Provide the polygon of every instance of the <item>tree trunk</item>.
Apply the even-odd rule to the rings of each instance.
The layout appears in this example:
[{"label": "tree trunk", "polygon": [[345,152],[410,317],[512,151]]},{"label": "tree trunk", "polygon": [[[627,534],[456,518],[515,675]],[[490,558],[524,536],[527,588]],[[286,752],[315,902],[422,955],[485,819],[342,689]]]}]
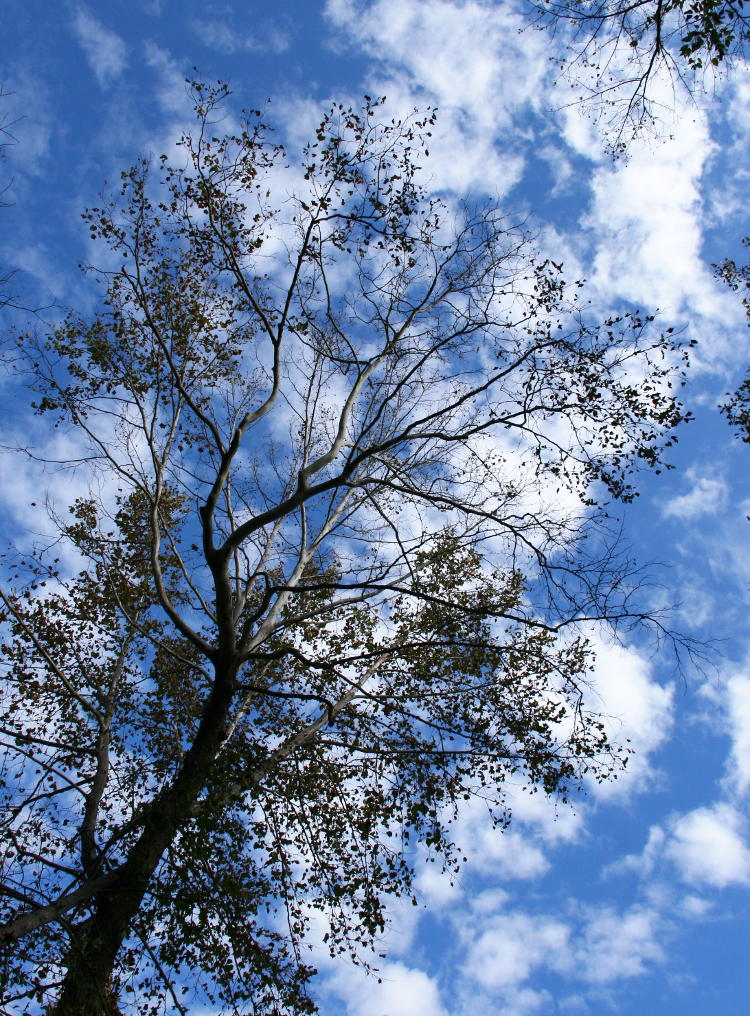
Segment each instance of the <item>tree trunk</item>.
[{"label": "tree trunk", "polygon": [[68,967],[61,994],[49,1016],[119,1016],[116,991],[111,982],[117,955],[139,910],[145,892],[163,854],[187,818],[205,783],[224,735],[234,673],[218,679],[207,703],[194,743],[188,751],[172,786],[157,796],[150,807],[141,834],[129,852],[114,881],[94,899],[93,913],[77,941],[73,941],[68,957]]},{"label": "tree trunk", "polygon": [[68,956],[68,967],[60,997],[50,1016],[120,1016],[117,993],[112,981],[117,955],[139,909],[149,881],[163,852],[165,834],[172,838],[167,829],[162,829],[158,844],[154,843],[150,858],[144,858],[140,876],[136,875],[129,863],[124,866],[122,876],[106,891],[95,897],[94,911],[83,932],[72,944]]},{"label": "tree trunk", "polygon": [[113,911],[114,898],[110,897],[98,901],[95,914],[86,933],[72,945],[68,957],[68,967],[61,996],[51,1011],[51,1016],[121,1016],[117,993],[112,984],[112,972],[117,954],[127,931],[130,915],[121,914],[118,922]]}]

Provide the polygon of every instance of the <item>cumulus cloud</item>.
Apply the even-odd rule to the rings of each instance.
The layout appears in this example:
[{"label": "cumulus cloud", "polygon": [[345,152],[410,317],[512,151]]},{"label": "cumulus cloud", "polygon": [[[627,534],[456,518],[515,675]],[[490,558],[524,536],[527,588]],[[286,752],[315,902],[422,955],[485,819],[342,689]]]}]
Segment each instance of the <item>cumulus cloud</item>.
[{"label": "cumulus cloud", "polygon": [[101,88],[104,88],[121,75],[127,63],[127,48],[120,36],[104,25],[85,7],[79,6],[75,11],[72,24],[73,31],[86,56]]},{"label": "cumulus cloud", "polygon": [[525,829],[532,832],[545,843],[551,845],[573,842],[583,834],[585,809],[581,803],[577,802],[576,807],[561,802],[542,793],[535,793],[522,786],[509,785],[507,789],[507,801],[512,813],[514,823],[519,824]]},{"label": "cumulus cloud", "polygon": [[340,966],[328,982],[328,987],[345,1003],[347,1016],[440,1016],[449,1016],[442,1004],[439,989],[434,979],[422,970],[399,963],[385,963],[379,971],[377,978],[368,976],[359,968],[348,964]]},{"label": "cumulus cloud", "polygon": [[549,862],[542,849],[521,833],[515,830],[502,833],[498,830],[493,830],[488,823],[478,840],[472,840],[474,857],[473,863],[487,873],[499,879],[535,879],[546,873],[549,868]]},{"label": "cumulus cloud", "polygon": [[418,868],[415,885],[420,896],[428,906],[439,908],[456,905],[463,894],[461,883],[449,872],[443,871],[439,864],[422,861]]},{"label": "cumulus cloud", "polygon": [[624,911],[605,906],[583,909],[578,917],[564,919],[548,914],[531,914],[520,911],[501,912],[491,917],[475,930],[462,971],[463,976],[493,997],[503,1000],[509,1012],[518,1007],[519,992],[535,974],[544,972],[556,974],[570,984],[586,985],[586,990],[593,990],[644,974],[649,967],[665,959],[661,942],[664,932],[664,922],[658,910],[652,906],[636,905]]},{"label": "cumulus cloud", "polygon": [[[641,853],[628,855],[616,861],[606,869],[609,874],[632,870],[647,879],[659,878],[666,883],[673,881],[675,872],[686,883],[697,888],[712,889],[723,889],[733,885],[745,885],[750,883],[750,852],[745,841],[745,824],[739,812],[729,803],[722,801],[711,806],[699,807],[683,814],[673,816],[664,824],[651,826],[646,845]],[[709,909],[709,904],[698,897],[693,897],[701,902],[687,905],[694,917]]]},{"label": "cumulus cloud", "polygon": [[472,0],[459,4],[444,0],[378,0],[366,4],[352,0],[328,0],[326,12],[333,25],[346,31],[375,59],[406,72],[416,88],[435,96],[444,105],[459,107],[476,122],[494,130],[500,125],[510,125],[514,111],[530,106],[539,107],[546,67],[535,58],[542,56],[545,44],[535,32],[521,33],[524,21],[505,5],[489,5]]},{"label": "cumulus cloud", "polygon": [[673,700],[674,688],[672,684],[663,685],[654,680],[652,662],[635,649],[613,643],[608,643],[594,637],[596,664],[593,681],[596,696],[589,698],[589,706],[603,714],[606,730],[611,741],[616,744],[628,744],[634,750],[626,769],[617,780],[592,785],[592,793],[597,797],[610,799],[642,789],[654,778],[651,756],[667,738],[673,722]]},{"label": "cumulus cloud", "polygon": [[682,110],[675,122],[674,136],[669,143],[655,147],[642,141],[632,147],[629,161],[613,165],[605,162],[596,166],[591,180],[592,200],[582,223],[586,229],[594,260],[590,283],[604,301],[626,300],[649,312],[660,311],[670,324],[689,322],[692,334],[701,340],[693,356],[694,363],[710,370],[728,370],[743,362],[747,340],[739,304],[714,277],[712,271],[700,257],[706,220],[701,183],[715,149],[707,121]]},{"label": "cumulus cloud", "polygon": [[[460,849],[468,851],[465,871],[480,874],[493,886],[510,881],[534,881],[544,876],[550,868],[549,850],[561,844],[573,842],[584,833],[584,805],[580,804],[575,808],[539,792],[535,793],[523,786],[509,783],[505,790],[505,804],[512,815],[510,829],[502,829],[495,825],[484,801],[477,796],[462,804],[452,833]],[[463,894],[462,878],[456,883],[450,873],[442,872],[437,864],[426,862],[420,866],[417,886],[429,904],[442,905],[458,902]],[[496,889],[472,900],[475,910],[480,904],[490,910],[500,904],[495,895]]]},{"label": "cumulus cloud", "polygon": [[636,303],[662,308],[671,314],[679,312],[687,302],[695,304],[697,298],[707,303],[714,288],[710,276],[700,259],[701,221],[700,177],[712,147],[706,124],[686,119],[673,142],[655,150],[644,143],[635,146],[627,164],[604,164],[596,169],[592,180],[593,200],[586,225],[607,240],[601,244],[596,257],[597,282],[610,296],[617,295]]},{"label": "cumulus cloud", "polygon": [[739,813],[728,804],[720,803],[710,808],[698,808],[680,817],[673,822],[666,848],[666,854],[676,865],[683,879],[691,884],[725,888],[732,884],[750,884],[750,854],[742,835],[742,823]]},{"label": "cumulus cloud", "polygon": [[564,969],[570,963],[570,943],[571,929],[564,923],[552,917],[531,915],[517,912],[497,915],[488,920],[471,945],[463,973],[489,992],[526,982],[536,968]]},{"label": "cumulus cloud", "polygon": [[575,951],[575,958],[580,977],[593,984],[605,984],[642,975],[650,964],[664,960],[664,953],[659,941],[660,915],[654,908],[642,906],[635,906],[623,914],[607,907],[594,913],[585,928]]},{"label": "cumulus cloud", "polygon": [[490,876],[496,881],[511,879],[535,879],[546,873],[549,864],[541,845],[532,830],[519,828],[520,823],[515,820],[510,831],[495,827],[483,801],[474,797],[462,807],[454,831],[456,842],[466,849],[470,848],[469,866]]}]

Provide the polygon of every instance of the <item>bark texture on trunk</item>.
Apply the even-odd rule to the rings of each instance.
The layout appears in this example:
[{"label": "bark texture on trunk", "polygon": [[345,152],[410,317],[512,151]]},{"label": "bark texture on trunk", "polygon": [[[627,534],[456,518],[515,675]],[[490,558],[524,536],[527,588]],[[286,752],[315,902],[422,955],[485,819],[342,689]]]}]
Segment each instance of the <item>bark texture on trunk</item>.
[{"label": "bark texture on trunk", "polygon": [[121,1016],[117,992],[112,985],[112,970],[127,927],[123,931],[121,921],[119,929],[114,919],[108,926],[107,919],[115,917],[108,905],[111,900],[97,900],[97,909],[86,934],[70,948],[68,968],[61,996],[51,1011],[51,1016]]},{"label": "bark texture on trunk", "polygon": [[[113,974],[118,953],[138,912],[149,881],[166,846],[164,838],[172,839],[166,828],[161,830],[162,835],[154,840],[144,856],[137,858],[139,871],[130,861],[123,867],[122,874],[108,890],[95,897],[93,913],[80,937],[72,944],[68,957],[68,967],[61,994],[51,1016],[120,1016],[116,991],[113,987]],[[135,848],[143,842],[143,836]]]}]

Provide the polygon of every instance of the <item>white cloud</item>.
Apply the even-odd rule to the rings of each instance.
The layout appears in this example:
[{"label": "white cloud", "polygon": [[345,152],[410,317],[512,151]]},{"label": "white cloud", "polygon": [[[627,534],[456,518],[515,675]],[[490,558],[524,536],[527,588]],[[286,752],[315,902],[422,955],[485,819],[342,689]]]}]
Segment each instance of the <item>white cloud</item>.
[{"label": "white cloud", "polygon": [[[722,142],[715,172],[710,179],[706,195],[714,225],[724,226],[722,241],[731,244],[740,240],[739,224],[746,216],[748,182],[750,181],[750,82],[746,72],[728,75],[718,83],[718,102],[713,108],[714,116],[722,132]],[[732,252],[724,248],[721,256],[727,256]]]},{"label": "white cloud", "polygon": [[479,990],[473,982],[470,988],[464,988],[452,1010],[451,1016],[475,1016],[489,1014],[493,1016],[532,1016],[536,1014],[544,1015],[554,1011],[554,1000],[550,993],[543,989],[535,989],[528,986],[512,986],[503,990],[501,995],[492,996]]},{"label": "white cloud", "polygon": [[353,43],[372,58],[367,87],[386,95],[397,112],[432,101],[440,110],[427,170],[436,189],[501,195],[521,179],[531,136],[529,114],[543,116],[556,106],[558,111],[533,138],[534,152],[560,172],[555,187],[562,187],[573,173],[564,150],[557,157],[553,133],[556,127],[567,147],[597,163],[590,178],[592,201],[583,223],[589,233],[578,244],[580,258],[594,258],[589,287],[599,304],[609,307],[624,299],[647,311],[659,309],[668,323],[688,321],[701,344],[693,359],[711,370],[744,363],[745,326],[737,302],[714,277],[700,255],[707,218],[702,202],[703,176],[716,150],[706,119],[672,93],[669,79],[655,84],[654,98],[668,109],[676,102],[675,116],[668,126],[673,135],[668,144],[634,143],[628,161],[614,165],[604,157],[601,134],[577,104],[567,85],[555,86],[551,80],[549,39],[542,33],[522,29],[524,22],[509,5],[443,0],[327,0],[326,17],[350,47]]},{"label": "white cloud", "polygon": [[579,802],[575,808],[541,792],[532,792],[527,788],[510,785],[507,789],[507,800],[512,813],[514,823],[520,823],[524,828],[532,831],[547,844],[571,843],[583,833],[584,808]]},{"label": "white cloud", "polygon": [[[0,490],[0,500],[6,521],[6,536],[16,528],[24,533],[24,539],[19,538],[19,545],[24,552],[35,537],[51,538],[58,536],[58,526],[50,521],[47,506],[59,517],[63,517],[68,507],[77,498],[85,496],[91,489],[91,475],[85,467],[74,471],[54,464],[67,462],[84,461],[87,449],[80,435],[51,428],[45,419],[46,428],[34,420],[27,420],[25,431],[7,431],[0,455],[5,481]],[[66,552],[66,545],[61,545],[60,554]],[[25,455],[21,449],[30,449],[31,454]]]},{"label": "white cloud", "polygon": [[[469,851],[468,869],[490,877],[493,884],[510,880],[535,880],[546,874],[550,867],[546,849],[557,844],[573,842],[581,833],[583,827],[582,812],[541,792],[533,793],[526,788],[510,784],[505,791],[505,802],[511,813],[511,829],[504,830],[494,825],[484,801],[476,797],[462,804],[453,834],[460,848]],[[457,894],[456,888],[451,888],[447,876],[440,876],[430,863],[420,887],[423,891],[448,898]]]},{"label": "white cloud", "polygon": [[207,46],[228,55],[240,52],[267,53],[279,55],[287,50],[290,44],[289,33],[279,25],[269,21],[254,25],[252,33],[243,33],[237,30],[232,23],[214,18],[208,19],[194,19],[191,25],[192,32]]},{"label": "white cloud", "polygon": [[703,474],[694,469],[689,469],[686,474],[686,478],[691,484],[690,490],[686,493],[675,497],[668,501],[662,508],[662,513],[668,517],[675,517],[685,520],[691,520],[704,515],[715,515],[721,511],[727,503],[729,491],[727,483],[722,479],[713,475]]},{"label": "white cloud", "polygon": [[616,780],[592,784],[591,791],[595,796],[609,799],[643,789],[655,777],[650,756],[667,738],[673,722],[673,685],[662,685],[653,680],[652,663],[634,649],[593,638],[596,660],[593,682],[596,697],[589,696],[588,706],[603,714],[608,737],[615,744],[628,744],[634,750],[625,770]]},{"label": "white cloud", "polygon": [[534,879],[543,875],[549,870],[549,862],[543,851],[520,832],[513,830],[502,832],[487,827],[479,842],[474,842],[475,853],[474,864],[480,864],[483,870],[499,879]]},{"label": "white cloud", "polygon": [[418,869],[415,884],[417,890],[429,907],[440,908],[455,905],[464,893],[461,884],[451,872],[442,870],[439,863],[422,861]]},{"label": "white cloud", "polygon": [[690,335],[700,339],[692,358],[695,363],[713,371],[744,364],[745,328],[738,302],[714,277],[711,269],[700,257],[707,214],[703,206],[703,178],[715,149],[707,121],[687,108],[677,110],[673,136],[668,143],[655,146],[644,141],[633,145],[627,163],[602,163],[596,167],[591,181],[593,200],[583,221],[594,247],[591,284],[610,305],[622,298],[649,312],[659,309],[668,323],[690,323]]},{"label": "white cloud", "polygon": [[343,962],[326,985],[345,1003],[347,1016],[431,1016],[448,1016],[441,1002],[439,989],[434,980],[422,970],[399,963],[385,963],[376,977],[367,975],[359,968]]},{"label": "white cloud", "polygon": [[655,825],[650,828],[646,845],[641,853],[626,855],[607,865],[604,871],[604,875],[615,875],[623,872],[634,871],[643,877],[651,874],[663,852],[666,836],[664,831],[659,825]]},{"label": "white cloud", "polygon": [[594,120],[582,107],[577,100],[575,89],[567,90],[563,82],[557,91],[558,99],[556,103],[561,132],[567,146],[574,152],[594,162],[602,161],[604,154],[603,140]]},{"label": "white cloud", "polygon": [[662,961],[664,955],[659,939],[660,918],[656,910],[648,907],[636,906],[622,914],[606,907],[592,915],[575,950],[575,958],[579,976],[593,984],[605,984],[642,975],[646,970],[649,963]]},{"label": "white cloud", "polygon": [[571,930],[567,925],[552,917],[512,913],[497,915],[485,923],[482,931],[472,944],[463,973],[490,992],[522,983],[528,979],[534,970],[540,967],[567,965],[569,955]]},{"label": "white cloud", "polygon": [[531,879],[541,876],[548,870],[549,864],[543,852],[530,836],[526,836],[514,828],[507,831],[494,827],[483,801],[474,799],[462,808],[455,830],[456,842],[465,847],[471,846],[470,865],[499,881],[507,879]]},{"label": "white cloud", "polygon": [[688,894],[680,901],[679,908],[682,914],[687,918],[699,920],[705,917],[711,912],[712,908],[711,902],[703,897],[692,894]]},{"label": "white cloud", "polygon": [[[527,987],[511,990],[505,995],[503,1007],[498,1011],[497,1016],[530,1016],[534,1013],[549,1011],[553,1003],[552,998],[548,992],[543,990],[537,990]],[[475,1007],[474,1014],[478,1011]]]},{"label": "white cloud", "polygon": [[468,116],[490,129],[510,124],[513,112],[528,107],[539,107],[542,101],[541,86],[546,74],[545,64],[537,59],[545,51],[545,42],[534,32],[519,33],[525,22],[505,5],[490,5],[472,0],[459,4],[445,0],[380,0],[367,4],[351,0],[328,0],[326,12],[335,27],[346,30],[374,59],[406,71],[415,86],[439,99],[441,104],[462,108]]},{"label": "white cloud", "polygon": [[72,25],[74,33],[83,50],[100,86],[104,88],[121,74],[127,63],[127,50],[124,41],[113,31],[104,26],[97,18],[83,6],[79,6],[75,12]]},{"label": "white cloud", "polygon": [[[709,807],[700,807],[681,815],[674,816],[663,825],[651,826],[646,845],[641,853],[628,855],[612,863],[606,870],[607,875],[634,870],[643,878],[651,879],[651,887],[666,886],[672,881],[675,867],[681,879],[693,886],[720,889],[733,885],[750,884],[750,852],[743,837],[744,824],[739,812],[727,802],[719,802]],[[710,908],[710,903],[697,896],[686,897],[681,906],[693,916],[700,916]],[[662,881],[653,881],[657,875]]]},{"label": "white cloud", "polygon": [[714,707],[710,712],[702,711],[700,717],[705,719],[712,732],[720,736],[729,735],[730,746],[725,765],[724,790],[731,801],[737,805],[750,789],[750,656],[735,671],[731,671],[719,681],[707,681],[701,688],[702,695]]},{"label": "white cloud", "polygon": [[[10,184],[10,191],[1,193],[2,199],[20,203],[23,198],[22,187],[34,186],[35,182],[31,178],[44,176],[48,169],[48,160],[53,140],[61,125],[53,110],[54,101],[52,91],[42,76],[35,76],[27,66],[6,65],[5,72],[14,81],[15,91],[2,95],[2,108],[6,124],[15,142],[3,148],[3,174],[0,180],[0,189]],[[18,240],[14,230],[8,231],[6,226],[5,235],[13,233],[13,244]]]},{"label": "white cloud", "polygon": [[674,862],[684,880],[695,885],[705,884],[717,888],[723,888],[735,884],[750,884],[750,853],[742,837],[741,828],[742,824],[738,812],[728,804],[720,803],[711,808],[698,808],[676,819],[672,824],[666,850],[667,857]]},{"label": "white cloud", "polygon": [[737,793],[745,795],[750,787],[750,677],[745,672],[735,675],[728,680],[726,687],[726,704],[732,745],[728,766],[730,781]]},{"label": "white cloud", "polygon": [[325,11],[332,25],[344,35],[348,45],[353,41],[375,60],[370,77],[374,93],[388,95],[389,104],[402,111],[432,102],[440,111],[428,165],[434,187],[462,193],[472,190],[491,195],[504,192],[520,179],[523,164],[520,149],[524,134],[511,130],[515,116],[522,110],[540,109],[544,101],[544,81],[548,72],[544,39],[534,31],[522,32],[523,20],[506,5],[481,3],[476,0],[458,4],[443,0],[378,0],[367,5],[353,0],[329,0]]},{"label": "white cloud", "polygon": [[44,300],[58,301],[69,292],[70,275],[62,269],[59,260],[43,243],[36,242],[22,243],[20,237],[16,236],[14,246],[2,244],[4,261],[14,263],[15,268],[32,276],[39,286]]},{"label": "white cloud", "polygon": [[148,40],[144,50],[146,62],[157,74],[159,82],[155,95],[162,109],[169,114],[186,115],[190,107],[186,89],[185,75],[167,51]]},{"label": "white cloud", "polygon": [[563,147],[548,143],[540,147],[537,154],[547,163],[555,181],[552,196],[559,196],[571,189],[575,182],[573,166]]},{"label": "white cloud", "polygon": [[577,919],[562,920],[554,915],[533,915],[519,911],[500,913],[485,919],[470,944],[462,972],[464,976],[487,992],[504,1000],[511,1011],[519,990],[537,973],[543,971],[555,973],[569,982],[581,982],[596,989],[642,975],[651,964],[662,962],[665,957],[661,943],[665,925],[657,907],[636,905],[622,912],[606,906],[583,909]]},{"label": "white cloud", "polygon": [[598,167],[593,178],[593,206],[586,223],[602,237],[596,258],[597,283],[610,299],[617,296],[651,307],[661,307],[670,315],[681,312],[688,300],[694,301],[701,289],[712,288],[706,271],[699,259],[700,231],[700,198],[698,184],[703,165],[710,152],[710,142],[705,127],[693,125],[673,142],[654,151],[644,145],[636,147],[628,163]]},{"label": "white cloud", "polygon": [[510,894],[504,890],[499,888],[492,888],[477,892],[472,893],[469,903],[472,915],[491,915],[502,910],[507,905],[511,898]]}]

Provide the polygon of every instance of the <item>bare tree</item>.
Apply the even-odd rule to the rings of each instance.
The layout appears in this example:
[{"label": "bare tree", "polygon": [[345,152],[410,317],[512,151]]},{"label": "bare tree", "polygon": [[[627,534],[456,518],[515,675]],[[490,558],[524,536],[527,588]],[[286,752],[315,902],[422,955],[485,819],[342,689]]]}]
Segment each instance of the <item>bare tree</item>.
[{"label": "bare tree", "polygon": [[508,820],[502,787],[510,776],[563,796],[588,773],[601,780],[616,774],[627,752],[611,744],[583,698],[593,658],[577,627],[587,619],[632,624],[643,616],[630,599],[639,580],[608,530],[606,502],[633,498],[633,471],[656,466],[684,414],[675,398],[684,351],[637,316],[591,324],[552,262],[537,260],[528,239],[493,207],[452,209],[422,194],[417,178],[433,115],[381,122],[380,103],[368,100],[360,113],[337,105],[323,119],[297,166],[252,111],[232,133],[218,126],[227,89],[195,84],[198,129],[182,139],[185,166],[136,164],[111,202],[88,213],[91,234],[109,250],[99,314],[86,319],[73,314],[51,336],[20,339],[37,408],[79,442],[75,468],[88,471],[92,487],[60,522],[60,540],[81,564],[77,575],[53,560],[54,548],[19,560],[2,596],[5,622],[3,727],[2,986],[7,1012],[35,997],[55,1015],[189,1010],[181,985],[229,1011],[313,1012],[303,945],[310,915],[322,911],[332,952],[369,946],[382,928],[387,896],[411,893],[412,846],[418,840],[450,867],[459,862],[450,824],[464,798],[481,793],[500,825]]}]

